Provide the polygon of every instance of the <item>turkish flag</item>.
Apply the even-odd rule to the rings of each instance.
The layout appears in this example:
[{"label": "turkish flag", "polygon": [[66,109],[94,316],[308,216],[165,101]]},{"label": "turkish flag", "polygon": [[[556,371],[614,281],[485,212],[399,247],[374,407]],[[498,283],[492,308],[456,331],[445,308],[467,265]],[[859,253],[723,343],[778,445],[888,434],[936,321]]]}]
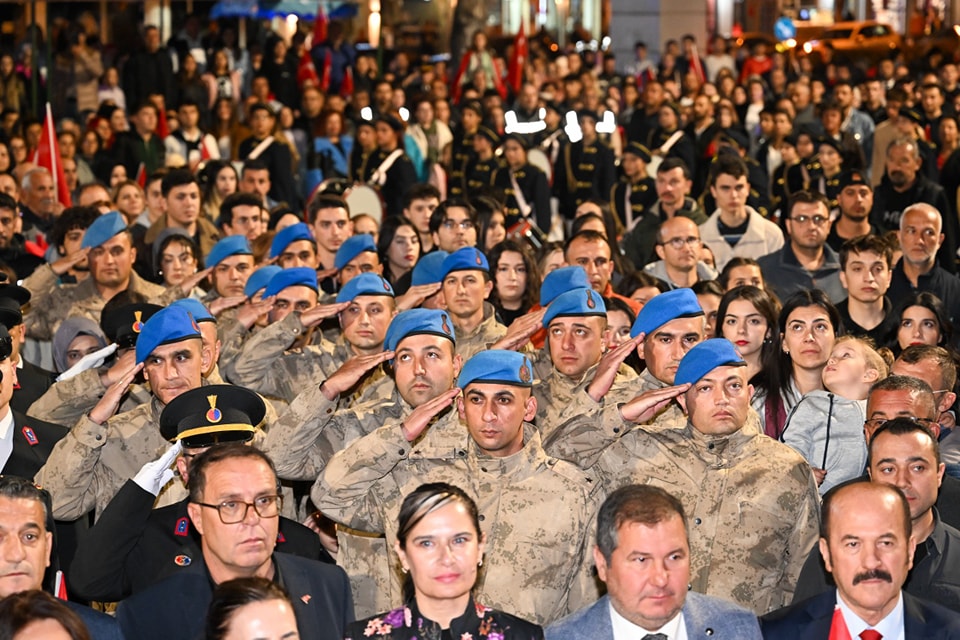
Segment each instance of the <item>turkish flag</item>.
[{"label": "turkish flag", "polygon": [[318,4],[317,15],[315,19],[313,37],[313,46],[317,46],[325,42],[328,38],[328,20],[323,8],[323,0],[318,0]]},{"label": "turkish flag", "polygon": [[46,103],[46,112],[43,124],[43,130],[33,160],[34,164],[50,171],[55,183],[58,201],[65,207],[72,206],[71,196],[66,181],[60,155],[60,150],[50,103]]},{"label": "turkish flag", "polygon": [[166,138],[170,133],[165,109],[160,109],[158,106],[158,123],[156,131],[156,135],[162,140]]},{"label": "turkish flag", "polygon": [[509,65],[507,80],[508,84],[515,93],[519,93],[523,80],[523,73],[525,65],[529,55],[528,44],[525,34],[524,24],[521,22],[520,28],[517,33],[513,45],[513,53]]},{"label": "turkish flag", "polygon": [[352,67],[346,67],[345,74],[341,84],[339,93],[341,97],[347,99],[351,97],[354,91],[354,86],[353,71]]},{"label": "turkish flag", "polygon": [[302,89],[307,81],[311,82],[315,87],[320,88],[320,80],[310,52],[311,51],[305,48],[299,62],[297,74],[297,80],[298,86]]},{"label": "turkish flag", "polygon": [[147,177],[146,172],[145,163],[141,162],[137,170],[135,180],[139,185],[142,189],[146,190]]},{"label": "turkish flag", "polygon": [[325,52],[321,74],[320,83],[320,87],[322,91],[326,92],[329,88],[331,80],[332,62],[332,52],[328,47]]}]

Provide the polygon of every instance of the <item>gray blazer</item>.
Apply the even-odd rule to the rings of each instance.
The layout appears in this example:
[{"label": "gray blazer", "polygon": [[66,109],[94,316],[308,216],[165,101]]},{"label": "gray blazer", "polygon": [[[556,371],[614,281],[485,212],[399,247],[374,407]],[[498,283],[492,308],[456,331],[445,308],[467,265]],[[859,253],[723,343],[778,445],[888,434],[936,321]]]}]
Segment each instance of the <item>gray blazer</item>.
[{"label": "gray blazer", "polygon": [[[753,613],[727,601],[693,592],[688,592],[683,609],[684,621],[689,640],[698,640],[705,637],[714,640],[726,638],[738,640],[762,640],[759,624]],[[546,640],[580,640],[587,637],[593,640],[613,640],[613,631],[609,608],[609,596],[604,596],[595,603],[558,621],[545,629]]]}]

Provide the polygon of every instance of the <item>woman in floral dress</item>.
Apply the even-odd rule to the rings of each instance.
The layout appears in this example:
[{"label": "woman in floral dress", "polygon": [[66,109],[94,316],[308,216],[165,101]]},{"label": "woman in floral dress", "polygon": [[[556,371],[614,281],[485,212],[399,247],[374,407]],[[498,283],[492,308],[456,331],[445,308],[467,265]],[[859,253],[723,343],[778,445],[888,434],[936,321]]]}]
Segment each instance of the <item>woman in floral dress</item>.
[{"label": "woman in floral dress", "polygon": [[400,511],[396,550],[406,577],[404,588],[406,604],[389,612],[348,625],[345,640],[358,640],[366,638],[400,640],[543,640],[543,631],[539,626],[506,613],[491,609],[474,600],[471,591],[482,568],[485,541],[480,528],[478,511],[475,502],[460,488],[444,483],[423,484],[404,499]]}]

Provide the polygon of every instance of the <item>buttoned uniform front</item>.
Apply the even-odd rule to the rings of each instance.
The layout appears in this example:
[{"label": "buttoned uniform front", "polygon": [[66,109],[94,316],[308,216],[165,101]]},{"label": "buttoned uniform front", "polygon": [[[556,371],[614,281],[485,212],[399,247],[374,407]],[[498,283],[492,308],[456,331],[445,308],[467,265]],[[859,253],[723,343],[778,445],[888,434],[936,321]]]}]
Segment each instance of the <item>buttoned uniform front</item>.
[{"label": "buttoned uniform front", "polygon": [[565,144],[560,152],[554,172],[553,192],[560,202],[560,213],[564,218],[572,220],[577,206],[590,199],[606,202],[610,195],[616,178],[613,150],[600,140],[587,144],[582,140],[577,142]]},{"label": "buttoned uniform front", "polygon": [[720,216],[720,210],[715,211],[706,222],[700,225],[701,241],[711,249],[714,255],[717,269],[721,271],[729,260],[736,256],[756,259],[779,250],[784,246],[784,238],[781,229],[774,223],[766,219],[751,207],[747,206],[748,224],[746,231],[736,244],[732,246],[726,242],[718,227]]},{"label": "buttoned uniform front", "polygon": [[473,149],[473,138],[476,133],[468,133],[460,129],[454,135],[454,140],[452,144],[452,161],[448,179],[448,197],[464,197],[468,195],[466,184],[466,169],[476,160],[476,153]]},{"label": "buttoned uniform front", "polygon": [[757,259],[764,277],[764,283],[772,289],[782,301],[798,291],[817,288],[823,290],[834,305],[848,298],[847,292],[840,282],[841,265],[838,254],[827,243],[822,246],[823,254],[821,264],[814,270],[808,270],[801,265],[789,242],[779,250]]},{"label": "buttoned uniform front", "polygon": [[471,194],[476,193],[478,189],[493,187],[495,174],[499,171],[506,169],[506,164],[502,157],[494,156],[487,160],[475,160],[466,170],[465,177],[467,188],[467,193]]},{"label": "buttoned uniform front", "polygon": [[[544,233],[548,233],[550,229],[552,211],[550,205],[550,187],[546,174],[539,168],[528,162],[516,170],[511,170],[505,163],[495,171],[492,177],[492,185],[503,190],[506,226],[509,228],[523,219],[528,218]],[[524,200],[531,210],[528,216],[521,211],[520,200],[514,187],[514,181],[520,191]]]},{"label": "buttoned uniform front", "polygon": [[[327,516],[354,528],[374,532],[385,532],[390,547],[396,540],[397,517],[403,497],[424,482],[448,482],[466,490],[478,503],[482,528],[486,536],[485,560],[474,591],[477,599],[537,623],[554,620],[595,600],[597,595],[588,553],[595,512],[603,496],[593,477],[570,464],[547,456],[541,447],[539,434],[533,426],[525,423],[523,450],[501,459],[482,455],[458,419],[439,420],[413,444],[406,441],[398,424],[389,424],[358,440],[334,456],[312,491],[313,500]],[[395,606],[402,602],[398,577],[391,598]]]},{"label": "buttoned uniform front", "polygon": [[[656,181],[648,176],[644,175],[641,179],[634,183],[624,176],[612,186],[609,196],[609,203],[612,213],[623,225],[625,229],[630,230],[643,219],[645,215],[654,205],[657,201]],[[628,224],[632,220],[634,225]]]},{"label": "buttoned uniform front", "polygon": [[[36,296],[32,302],[29,311],[24,318],[27,331],[27,336],[39,340],[50,340],[62,321],[68,317],[85,317],[99,324],[103,308],[107,301],[100,294],[93,279],[89,278],[76,285],[64,285],[45,295]],[[176,289],[168,290],[144,280],[132,271],[128,287],[129,291],[144,296],[147,300],[163,306],[181,296]]]},{"label": "buttoned uniform front", "polygon": [[[53,513],[56,518],[66,520],[77,519],[94,508],[98,517],[128,479],[134,477],[143,465],[158,458],[169,448],[169,444],[160,434],[159,417],[165,405],[154,396],[149,402],[124,413],[116,414],[101,426],[86,414],[74,425],[69,434],[57,443],[44,466],[36,475],[36,482],[49,490],[53,498]],[[155,506],[161,507],[186,499],[186,491],[181,482],[170,482],[161,490]],[[267,413],[264,423],[264,428],[276,421],[276,412],[267,401]],[[254,446],[259,446],[263,438],[262,432],[258,432],[253,441]]]},{"label": "buttoned uniform front", "polygon": [[[362,437],[385,425],[400,425],[413,409],[392,386],[392,396],[349,406],[343,399],[328,400],[317,385],[299,394],[269,431],[262,447],[274,462],[280,479],[314,482],[321,476],[333,455]],[[357,615],[366,617],[391,607],[390,596],[393,570],[389,550],[382,536],[369,536],[339,526],[338,536],[340,545],[337,561],[350,576]]]},{"label": "buttoned uniform front", "polygon": [[[139,592],[202,559],[200,536],[188,516],[186,500],[158,509],[153,508],[155,497],[129,479],[103,512],[97,523],[82,540],[67,577],[70,591],[85,599],[113,602]],[[316,534],[299,523],[280,516],[277,551],[330,563],[334,562],[323,549]]]}]

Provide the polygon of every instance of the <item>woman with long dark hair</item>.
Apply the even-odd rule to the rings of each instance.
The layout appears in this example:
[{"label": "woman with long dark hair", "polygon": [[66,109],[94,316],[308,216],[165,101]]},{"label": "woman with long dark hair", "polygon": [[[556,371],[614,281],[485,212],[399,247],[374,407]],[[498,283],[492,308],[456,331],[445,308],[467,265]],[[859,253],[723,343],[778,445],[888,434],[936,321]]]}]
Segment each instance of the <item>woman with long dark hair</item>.
[{"label": "woman with long dark hair", "polygon": [[532,252],[526,244],[511,240],[504,240],[488,251],[488,260],[495,285],[489,298],[507,327],[516,319],[529,311],[539,300],[540,279],[537,263]]},{"label": "woman with long dark hair", "polygon": [[398,640],[460,638],[515,640],[543,639],[543,630],[538,626],[509,614],[486,607],[473,599],[472,590],[483,565],[485,537],[481,529],[478,509],[473,499],[458,487],[444,483],[431,483],[420,486],[405,498],[400,509],[395,549],[405,576],[404,591],[405,604],[400,608],[348,625],[345,638],[349,640],[368,638]]},{"label": "woman with long dark hair", "polygon": [[929,292],[920,292],[910,296],[899,305],[898,320],[898,327],[895,348],[896,354],[910,346],[919,345],[943,346],[950,349],[952,334],[952,327],[944,304],[937,296]]},{"label": "woman with long dark hair", "polygon": [[421,247],[418,233],[412,222],[403,215],[390,217],[383,221],[378,238],[377,247],[383,269],[383,277],[395,287],[395,293],[402,295],[396,288],[399,281],[407,273],[411,271],[421,256]]}]

